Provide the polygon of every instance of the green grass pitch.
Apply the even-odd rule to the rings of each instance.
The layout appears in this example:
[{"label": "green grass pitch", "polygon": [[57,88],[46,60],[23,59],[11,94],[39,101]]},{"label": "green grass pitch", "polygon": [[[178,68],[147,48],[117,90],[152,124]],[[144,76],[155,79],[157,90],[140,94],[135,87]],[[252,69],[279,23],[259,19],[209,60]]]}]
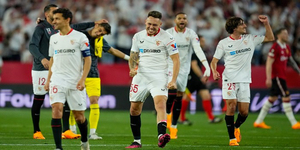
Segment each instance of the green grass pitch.
[{"label": "green grass pitch", "polygon": [[[193,122],[193,126],[178,125],[178,139],[169,142],[164,149],[169,150],[220,150],[241,149],[270,150],[279,149],[277,150],[288,149],[293,150],[300,149],[300,130],[292,130],[289,122],[284,114],[269,114],[264,121],[273,128],[268,130],[253,128],[253,123],[258,114],[256,113],[251,113],[246,121],[241,127],[242,140],[240,146],[234,147],[228,146],[229,142],[226,126],[224,121],[218,124],[209,124],[205,113],[199,111],[194,115],[187,114],[187,117]],[[32,139],[33,131],[30,109],[4,108],[0,108],[0,150],[44,150],[55,149],[50,123],[51,119],[51,109],[42,109],[41,114],[40,127],[47,140],[38,140]],[[100,119],[97,131],[99,135],[104,138],[101,140],[89,140],[91,149],[106,150],[122,150],[131,143],[133,139],[129,123],[129,111],[123,111],[101,110]],[[144,111],[142,114],[142,125],[141,129],[142,135],[142,149],[148,150],[159,149],[157,145],[157,138],[156,117],[151,111]],[[64,150],[80,149],[80,139],[64,139],[62,141]],[[88,118],[89,111],[88,109],[85,114]],[[294,115],[299,119],[298,113]],[[224,119],[224,114],[220,116]]]}]

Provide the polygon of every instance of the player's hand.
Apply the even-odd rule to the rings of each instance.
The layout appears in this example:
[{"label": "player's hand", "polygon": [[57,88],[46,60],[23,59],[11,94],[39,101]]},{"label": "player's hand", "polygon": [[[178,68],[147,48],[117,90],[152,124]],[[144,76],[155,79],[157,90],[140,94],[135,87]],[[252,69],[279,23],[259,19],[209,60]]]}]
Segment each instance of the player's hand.
[{"label": "player's hand", "polygon": [[109,22],[105,19],[100,19],[102,20],[95,21],[95,24],[107,23]]},{"label": "player's hand", "polygon": [[80,79],[78,83],[77,84],[76,88],[81,91],[85,88],[85,83],[83,79]]},{"label": "player's hand", "polygon": [[267,88],[270,88],[272,85],[272,80],[270,79],[266,79],[266,84]]},{"label": "player's hand", "polygon": [[167,88],[171,90],[176,89],[177,89],[177,87],[176,82],[172,81],[168,83]]},{"label": "player's hand", "polygon": [[40,19],[42,18],[37,18],[36,23],[37,24],[38,24],[44,21],[45,20]]},{"label": "player's hand", "polygon": [[49,82],[47,81],[44,86],[44,90],[47,91],[49,91]]},{"label": "player's hand", "polygon": [[129,74],[131,78],[132,77],[133,77],[137,74],[137,70],[135,69],[131,69]]},{"label": "player's hand", "polygon": [[268,17],[265,15],[259,15],[258,17],[259,21],[263,23],[264,24],[269,24]]},{"label": "player's hand", "polygon": [[208,80],[209,77],[205,76],[204,76],[200,79],[201,81],[201,82],[205,84]]},{"label": "player's hand", "polygon": [[41,62],[45,69],[49,69],[49,59],[48,61],[45,57],[44,60],[43,58]]},{"label": "player's hand", "polygon": [[220,75],[219,72],[215,71],[217,72],[213,72],[213,79],[216,81],[220,79]]}]

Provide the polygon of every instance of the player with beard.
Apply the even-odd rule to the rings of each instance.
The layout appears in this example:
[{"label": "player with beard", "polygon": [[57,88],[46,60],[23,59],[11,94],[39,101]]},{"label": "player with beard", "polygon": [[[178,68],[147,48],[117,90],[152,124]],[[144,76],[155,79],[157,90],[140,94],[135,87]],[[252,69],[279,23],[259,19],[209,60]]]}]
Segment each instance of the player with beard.
[{"label": "player with beard", "polygon": [[291,100],[289,91],[288,91],[286,83],[286,74],[287,62],[289,61],[294,70],[300,75],[300,70],[296,63],[292,57],[290,48],[288,44],[288,33],[286,28],[280,28],[276,33],[277,40],[272,46],[269,52],[266,64],[266,87],[270,88],[270,92],[268,100],[264,104],[260,112],[258,117],[254,123],[254,127],[259,128],[270,129],[271,127],[267,125],[263,121],[274,102],[278,99],[278,95],[280,95],[282,99],[282,105],[285,113],[292,126],[291,125],[292,129],[300,129],[300,123],[296,121],[293,112],[290,101]]},{"label": "player with beard", "polygon": [[[205,68],[205,71],[203,75],[203,80],[205,83],[210,75],[210,68],[204,53],[200,46],[199,39],[196,33],[192,30],[186,27],[188,22],[186,13],[181,12],[176,14],[174,22],[175,22],[176,26],[166,30],[169,33],[174,37],[178,48],[180,59],[180,68],[176,83],[177,85],[177,89],[171,89],[168,91],[167,110],[167,127],[170,132],[171,139],[177,139],[177,133],[178,131],[177,126],[177,122],[180,114],[182,103],[182,98],[186,88],[188,79],[188,75],[190,70],[191,64],[191,57],[194,51],[196,55],[201,62]],[[168,71],[169,77],[169,82],[172,78],[173,72],[173,65],[171,59],[169,59],[169,67]]]}]

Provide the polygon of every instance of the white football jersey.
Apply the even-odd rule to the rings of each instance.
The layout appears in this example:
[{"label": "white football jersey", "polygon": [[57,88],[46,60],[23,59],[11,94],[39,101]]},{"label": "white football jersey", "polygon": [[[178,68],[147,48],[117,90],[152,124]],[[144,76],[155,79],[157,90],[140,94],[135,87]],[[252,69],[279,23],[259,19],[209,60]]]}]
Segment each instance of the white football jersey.
[{"label": "white football jersey", "polygon": [[224,60],[225,64],[224,63],[225,68],[222,75],[223,82],[238,83],[238,82],[251,83],[251,62],[255,48],[257,45],[262,43],[265,37],[266,36],[260,36],[248,34],[244,34],[246,35],[242,35],[240,39],[234,40],[233,38],[229,37],[223,39],[218,43],[214,56],[215,58],[220,59],[224,56]]},{"label": "white football jersey", "polygon": [[[179,73],[182,74],[189,74],[190,70],[191,61],[191,57],[193,52],[194,46],[198,46],[200,49],[200,44],[199,39],[196,33],[192,30],[188,28],[186,28],[184,32],[180,32],[176,31],[175,27],[165,30],[172,35],[175,39],[179,53],[180,59],[180,69]],[[173,63],[171,59],[170,57],[168,62],[169,64],[169,70],[172,71]]]},{"label": "white football jersey", "polygon": [[53,64],[51,69],[52,73],[51,80],[50,78],[51,83],[58,85],[60,85],[67,88],[76,89],[76,86],[82,75],[83,69],[83,58],[82,51],[86,51],[88,49],[89,52],[89,43],[88,39],[85,34],[82,33],[78,31],[72,29],[69,34],[65,35],[60,35],[60,33],[55,34],[50,37],[49,50],[49,56],[54,58],[53,59]]},{"label": "white football jersey", "polygon": [[132,44],[131,51],[135,52],[139,52],[139,59],[138,72],[166,72],[167,74],[168,64],[168,57],[171,55],[178,53],[177,47],[174,39],[173,36],[168,33],[162,29],[159,29],[158,33],[156,35],[152,36],[148,36],[146,30],[141,31],[135,34],[132,40]]}]

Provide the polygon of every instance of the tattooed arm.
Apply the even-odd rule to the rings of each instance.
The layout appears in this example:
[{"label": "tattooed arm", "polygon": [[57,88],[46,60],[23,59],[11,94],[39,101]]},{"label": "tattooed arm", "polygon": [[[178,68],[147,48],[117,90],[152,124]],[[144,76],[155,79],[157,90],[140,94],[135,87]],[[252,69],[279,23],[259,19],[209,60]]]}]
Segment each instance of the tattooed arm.
[{"label": "tattooed arm", "polygon": [[137,74],[137,70],[139,57],[139,52],[132,52],[130,53],[129,64],[130,72],[130,76],[133,77]]}]

